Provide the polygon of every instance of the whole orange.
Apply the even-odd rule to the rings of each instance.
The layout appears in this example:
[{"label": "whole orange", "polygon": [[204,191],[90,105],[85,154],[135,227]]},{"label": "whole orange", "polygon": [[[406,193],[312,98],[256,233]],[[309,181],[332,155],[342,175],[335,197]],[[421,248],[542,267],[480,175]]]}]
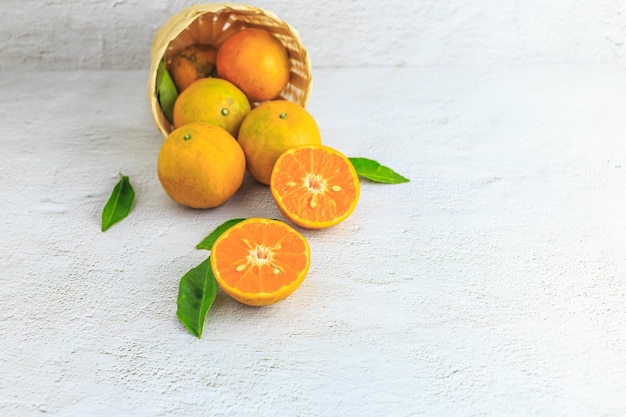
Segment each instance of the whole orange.
[{"label": "whole orange", "polygon": [[242,184],[245,172],[245,156],[237,141],[225,130],[217,126],[204,123],[189,123],[171,132],[162,144],[158,157],[157,169],[160,182],[166,193],[175,201],[183,205],[194,208],[209,208],[218,206],[224,203],[233,196]]},{"label": "whole orange", "polygon": [[173,114],[174,129],[192,122],[203,122],[216,125],[228,131],[231,135],[236,136],[241,123],[251,108],[247,97],[242,91],[229,81],[217,78],[202,78],[195,81],[179,94],[174,105]]},{"label": "whole orange", "polygon": [[290,74],[290,64],[288,52],[278,39],[265,30],[256,28],[248,28],[239,31],[228,37],[218,49],[216,64],[218,76],[234,83],[245,93],[252,102],[260,102],[276,98],[289,82]]},{"label": "whole orange", "polygon": [[245,154],[247,167],[251,175],[258,181],[265,184],[269,184],[273,166],[280,155],[287,150],[300,145],[321,145],[321,137],[319,129],[315,120],[304,108],[296,103],[284,100],[275,100],[263,103],[251,111],[246,117],[241,125],[237,139]]},{"label": "whole orange", "polygon": [[199,78],[203,78],[211,76],[214,73],[217,50],[212,46],[203,44],[194,44],[187,47],[174,57],[173,57],[169,66],[169,71],[179,93],[186,89],[190,85]]}]

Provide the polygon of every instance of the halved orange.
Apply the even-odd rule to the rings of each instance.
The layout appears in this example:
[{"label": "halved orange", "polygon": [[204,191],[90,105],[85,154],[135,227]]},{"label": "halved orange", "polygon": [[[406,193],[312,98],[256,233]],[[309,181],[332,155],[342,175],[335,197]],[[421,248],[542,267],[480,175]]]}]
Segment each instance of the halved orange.
[{"label": "halved orange", "polygon": [[290,295],[300,286],[308,271],[310,263],[310,247],[304,237],[289,225],[281,221],[261,218],[249,218],[238,223],[225,231],[213,244],[210,259],[212,270],[219,285],[224,292],[241,303],[254,306],[262,306],[272,304],[284,299]]},{"label": "halved orange", "polygon": [[277,160],[273,168],[270,183],[271,193],[280,211],[290,220],[296,224],[306,228],[319,229],[328,227],[338,224],[350,216],[356,207],[360,193],[360,185],[357,173],[349,159],[339,151],[324,145],[304,145],[287,150]]}]

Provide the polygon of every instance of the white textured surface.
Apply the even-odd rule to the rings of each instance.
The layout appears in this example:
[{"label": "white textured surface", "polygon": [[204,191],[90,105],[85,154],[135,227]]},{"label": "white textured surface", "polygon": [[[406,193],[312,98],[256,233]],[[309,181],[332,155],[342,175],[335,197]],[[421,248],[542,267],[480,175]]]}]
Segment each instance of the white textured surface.
[{"label": "white textured surface", "polygon": [[[261,0],[247,3],[271,10],[298,30],[315,66],[409,66],[466,65],[479,66],[560,63],[601,63],[626,64],[626,3],[619,0],[483,0],[479,1],[457,0],[391,0],[387,1],[361,0],[357,2],[344,0]],[[148,69],[148,53],[153,34],[172,14],[189,5],[202,2],[185,0],[2,0],[0,7],[0,69]]]},{"label": "white textured surface", "polygon": [[[175,303],[179,278],[207,255],[193,246],[222,221],[239,216],[280,217],[267,188],[248,181],[234,199],[216,210],[196,211],[181,208],[167,198],[157,182],[155,163],[161,137],[151,121],[145,90],[146,71],[4,73],[0,81],[3,99],[0,103],[0,220],[0,415],[5,416],[316,416],[620,416],[626,415],[626,287],[625,283],[626,205],[626,73],[618,68],[557,66],[485,71],[462,69],[318,69],[309,109],[319,122],[326,143],[352,156],[371,156],[407,175],[413,182],[395,186],[364,183],[359,207],[345,223],[325,231],[304,231],[312,246],[312,267],[305,282],[291,298],[268,308],[246,308],[220,294],[209,314],[203,339],[194,339],[176,319]],[[130,217],[102,234],[99,214],[120,172],[130,176],[138,198]]]},{"label": "white textured surface", "polygon": [[[154,0],[3,0],[0,6],[0,90],[0,225],[0,416],[203,416],[621,416],[626,415],[626,255],[626,118],[626,3],[613,0],[449,1],[259,1],[254,4],[274,11],[299,31],[314,63],[314,89],[308,107],[319,123],[326,143],[352,156],[374,157],[412,179],[411,183],[393,186],[364,183],[358,209],[345,223],[325,231],[304,231],[312,246],[312,269],[300,289],[284,302],[263,309],[246,308],[220,294],[208,316],[203,340],[192,337],[174,316],[179,277],[207,256],[193,247],[221,221],[240,216],[281,217],[266,188],[249,181],[227,205],[211,211],[186,210],[169,201],[158,184],[155,164],[160,138],[150,116],[145,89],[151,35],[172,13],[195,2]],[[99,231],[100,212],[120,172],[129,175],[138,195],[131,216],[105,233]]]}]

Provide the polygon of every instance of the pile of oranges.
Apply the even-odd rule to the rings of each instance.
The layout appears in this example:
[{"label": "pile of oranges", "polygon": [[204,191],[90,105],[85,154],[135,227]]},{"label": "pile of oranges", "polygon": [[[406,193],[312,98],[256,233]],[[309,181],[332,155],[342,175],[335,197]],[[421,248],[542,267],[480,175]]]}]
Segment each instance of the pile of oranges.
[{"label": "pile of oranges", "polygon": [[247,170],[256,181],[270,186],[272,195],[278,207],[288,219],[303,227],[320,228],[332,226],[349,216],[356,206],[359,194],[358,176],[348,159],[338,151],[323,145],[318,125],[310,113],[301,105],[279,98],[280,94],[288,84],[291,71],[288,51],[274,35],[261,28],[246,28],[233,33],[217,48],[210,45],[195,44],[187,47],[170,60],[168,70],[178,91],[172,114],[173,130],[162,144],[158,159],[158,175],[165,192],[176,202],[189,207],[202,209],[220,206],[231,198],[240,188]]},{"label": "pile of oranges", "polygon": [[[231,35],[218,47],[199,44],[191,45],[172,58],[167,69],[178,91],[171,116],[174,129],[163,142],[158,157],[158,176],[163,189],[174,201],[192,208],[203,209],[221,206],[239,190],[247,171],[259,183],[269,185],[272,197],[285,217],[298,226],[317,229],[333,226],[346,219],[355,210],[360,190],[358,175],[348,158],[338,151],[322,144],[319,127],[311,114],[302,105],[279,98],[281,93],[289,83],[291,71],[289,53],[277,38],[267,31],[257,28],[244,28]],[[287,296],[300,284],[309,266],[309,246],[301,235],[285,223],[266,219],[248,219],[225,232],[215,243],[211,256],[211,266],[221,287],[235,298],[248,304],[261,305],[275,302]]]}]

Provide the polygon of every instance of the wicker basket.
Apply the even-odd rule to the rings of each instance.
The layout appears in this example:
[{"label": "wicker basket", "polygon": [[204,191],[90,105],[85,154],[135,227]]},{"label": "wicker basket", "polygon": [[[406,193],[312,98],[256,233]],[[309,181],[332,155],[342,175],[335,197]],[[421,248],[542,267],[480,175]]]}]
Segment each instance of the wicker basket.
[{"label": "wicker basket", "polygon": [[311,90],[311,68],[308,55],[296,30],[280,19],[272,12],[251,6],[227,3],[195,5],[182,10],[168,19],[162,27],[155,34],[152,45],[148,90],[152,114],[159,130],[166,136],[174,129],[163,113],[159,104],[156,92],[156,77],[159,64],[164,57],[168,64],[175,55],[187,46],[199,43],[211,45],[218,48],[228,36],[245,27],[263,28],[271,33],[286,47],[290,57],[291,70],[290,81],[278,98],[289,100],[305,106]]}]

